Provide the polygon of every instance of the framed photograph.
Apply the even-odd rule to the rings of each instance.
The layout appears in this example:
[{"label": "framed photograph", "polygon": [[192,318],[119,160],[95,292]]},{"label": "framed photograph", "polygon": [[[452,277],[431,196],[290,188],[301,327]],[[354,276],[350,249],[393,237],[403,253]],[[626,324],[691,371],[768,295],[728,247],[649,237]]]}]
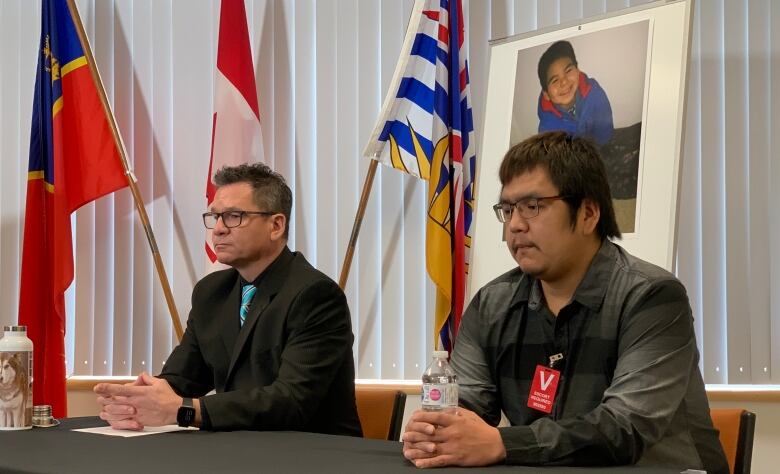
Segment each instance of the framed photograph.
[{"label": "framed photograph", "polygon": [[674,267],[676,225],[684,115],[685,81],[688,59],[691,10],[691,0],[681,0],[674,2],[657,2],[599,17],[580,23],[568,24],[491,42],[489,76],[482,149],[478,162],[476,216],[470,272],[469,295],[500,274],[516,266],[505,245],[502,225],[497,221],[490,207],[497,202],[501,191],[498,170],[502,157],[511,146],[538,132],[560,130],[591,139],[597,146],[604,162],[619,226],[623,237],[617,242],[632,254],[670,270]]}]

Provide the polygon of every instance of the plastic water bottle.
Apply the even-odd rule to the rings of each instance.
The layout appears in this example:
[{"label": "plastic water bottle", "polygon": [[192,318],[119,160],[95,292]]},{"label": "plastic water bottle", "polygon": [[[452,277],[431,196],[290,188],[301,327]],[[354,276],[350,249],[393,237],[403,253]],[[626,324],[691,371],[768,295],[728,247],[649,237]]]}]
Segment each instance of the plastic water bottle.
[{"label": "plastic water bottle", "polygon": [[457,379],[456,375],[448,362],[448,351],[433,351],[433,360],[422,375],[422,409],[426,411],[434,411],[443,410],[449,408],[456,408],[458,405],[458,392]]},{"label": "plastic water bottle", "polygon": [[26,326],[4,326],[4,336],[0,341],[0,430],[19,430],[32,428],[32,367],[33,342],[26,335]]}]

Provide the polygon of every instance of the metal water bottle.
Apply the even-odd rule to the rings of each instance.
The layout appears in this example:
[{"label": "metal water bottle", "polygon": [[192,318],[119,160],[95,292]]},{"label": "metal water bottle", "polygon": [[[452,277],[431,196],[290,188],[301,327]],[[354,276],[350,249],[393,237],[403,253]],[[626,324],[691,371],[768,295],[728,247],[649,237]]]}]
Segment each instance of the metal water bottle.
[{"label": "metal water bottle", "polygon": [[33,343],[27,336],[27,326],[4,326],[4,335],[0,340],[0,430],[19,430],[32,428],[32,421]]}]

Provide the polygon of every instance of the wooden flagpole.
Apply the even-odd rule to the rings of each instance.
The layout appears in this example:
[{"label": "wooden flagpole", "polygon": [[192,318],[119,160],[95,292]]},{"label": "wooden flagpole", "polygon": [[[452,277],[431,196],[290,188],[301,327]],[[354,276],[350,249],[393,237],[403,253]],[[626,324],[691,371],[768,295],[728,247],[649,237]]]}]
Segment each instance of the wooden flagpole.
[{"label": "wooden flagpole", "polygon": [[67,4],[74,21],[78,36],[105,113],[108,119],[133,198],[150,247],[155,265],[164,293],[173,325],[178,341],[182,340],[183,330],[175,304],[167,276],[147,213],[136,182],[137,178],[130,167],[125,146],[121,137],[98,70],[85,32],[74,0],[67,0]]},{"label": "wooden flagpole", "polygon": [[370,194],[378,163],[378,159],[371,159],[362,191],[361,196],[346,253],[339,280],[339,285],[343,291],[346,286],[351,265],[360,229],[364,216]]}]

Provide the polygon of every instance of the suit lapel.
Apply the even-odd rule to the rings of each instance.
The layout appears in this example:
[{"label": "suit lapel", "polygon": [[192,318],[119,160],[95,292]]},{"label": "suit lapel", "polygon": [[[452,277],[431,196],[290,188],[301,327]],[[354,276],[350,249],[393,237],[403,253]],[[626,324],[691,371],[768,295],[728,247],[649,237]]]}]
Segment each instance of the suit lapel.
[{"label": "suit lapel", "polygon": [[[280,255],[266,270],[258,286],[257,291],[249,309],[245,322],[238,332],[238,337],[233,348],[230,364],[226,378],[230,378],[245,346],[248,342],[255,326],[265,310],[282,287],[288,275],[290,264],[295,256],[286,246]],[[236,306],[236,316],[238,319],[238,306]],[[238,297],[236,292],[236,302]]]},{"label": "suit lapel", "polygon": [[236,271],[234,285],[222,303],[220,308],[216,308],[215,314],[224,315],[228,315],[221,323],[220,333],[222,341],[224,345],[226,354],[232,359],[233,352],[239,333],[240,326],[239,321],[240,295],[241,288],[240,277]]}]

